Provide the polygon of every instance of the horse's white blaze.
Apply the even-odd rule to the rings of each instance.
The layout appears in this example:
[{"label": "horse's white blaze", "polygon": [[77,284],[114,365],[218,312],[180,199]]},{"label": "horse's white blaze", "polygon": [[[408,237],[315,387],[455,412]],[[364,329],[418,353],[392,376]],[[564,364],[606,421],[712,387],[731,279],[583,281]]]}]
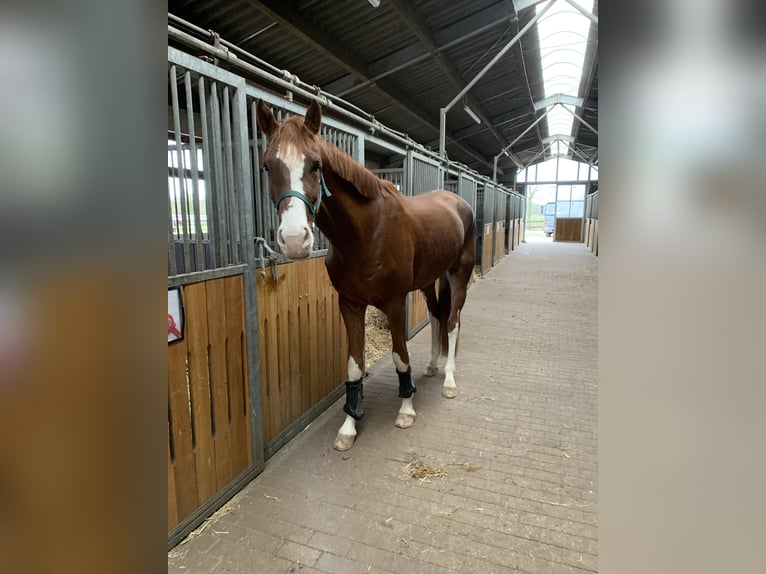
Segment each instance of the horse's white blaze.
[{"label": "horse's white blaze", "polygon": [[362,371],[359,366],[356,362],[354,358],[350,356],[348,360],[347,370],[348,374],[348,381],[359,381],[362,377]]},{"label": "horse's white blaze", "polygon": [[455,368],[455,354],[459,327],[458,323],[448,334],[448,355],[445,367],[445,378],[444,387],[456,387],[454,376]]},{"label": "horse's white blaze", "polygon": [[434,370],[438,369],[438,361],[440,354],[439,320],[429,313],[431,333],[431,357],[428,366],[429,369]]},{"label": "horse's white blaze", "polygon": [[[299,198],[290,197],[285,200],[287,203],[282,213],[278,236],[278,242],[282,237],[286,243],[289,237],[304,238],[309,227],[305,205]],[[290,189],[305,195],[302,178],[304,170],[305,155],[299,152],[295,146],[287,144],[284,148],[279,147],[276,153],[276,158],[283,162],[289,171],[290,181]],[[309,233],[311,244],[309,248],[313,247],[313,234]]]},{"label": "horse's white blaze", "polygon": [[338,432],[338,434],[348,436],[356,436],[357,432],[355,427],[356,423],[355,419],[347,414],[345,420],[342,426]]},{"label": "horse's white blaze", "polygon": [[394,352],[392,354],[394,364],[396,368],[399,372],[406,372],[408,368],[408,365],[404,363],[398,353]]},{"label": "horse's white blaze", "polygon": [[415,410],[414,410],[412,397],[402,399],[402,404],[399,410],[399,413],[404,414],[415,416],[416,414]]}]

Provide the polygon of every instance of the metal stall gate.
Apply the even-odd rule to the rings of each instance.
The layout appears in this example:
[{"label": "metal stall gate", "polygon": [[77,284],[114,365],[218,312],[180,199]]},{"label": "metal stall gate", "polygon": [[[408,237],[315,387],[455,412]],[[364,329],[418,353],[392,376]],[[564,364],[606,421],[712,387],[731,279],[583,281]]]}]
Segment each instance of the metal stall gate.
[{"label": "metal stall gate", "polygon": [[488,182],[484,184],[482,214],[482,242],[480,266],[482,275],[486,274],[491,268],[493,264],[494,235],[494,218],[495,212],[496,190],[495,186]]},{"label": "metal stall gate", "polygon": [[168,527],[169,547],[177,543],[263,468],[257,331],[258,317],[253,285],[255,272],[253,242],[251,168],[248,156],[245,80],[169,47],[168,168]]},{"label": "metal stall gate", "polygon": [[380,169],[376,169],[370,170],[380,178],[392,182],[399,191],[404,194],[404,168],[384,168]]},{"label": "metal stall gate", "polygon": [[523,218],[522,213],[523,197],[517,193],[513,192],[509,198],[509,224],[511,228],[508,236],[510,249],[516,249],[520,243],[523,231]]},{"label": "metal stall gate", "polygon": [[443,190],[449,191],[453,193],[458,194],[459,181],[459,172],[449,169],[445,174],[445,178],[443,186]]},{"label": "metal stall gate", "polygon": [[[302,262],[288,262],[280,256],[269,256],[263,244],[275,248],[276,215],[267,190],[267,175],[259,169],[265,142],[255,123],[256,99],[265,99],[279,116],[289,112],[303,115],[305,108],[247,84],[243,78],[169,46],[168,133],[168,298],[168,544],[172,547],[264,468],[264,461],[341,394],[346,374],[346,334],[339,310],[337,296],[324,267],[326,239],[317,233],[318,256]],[[363,162],[364,133],[329,118],[323,118],[322,137]]]},{"label": "metal stall gate", "polygon": [[[438,189],[441,179],[441,169],[437,161],[408,149],[404,161],[404,190],[406,195],[412,196]],[[406,306],[407,339],[410,339],[428,324],[428,312],[425,300],[420,291],[414,291],[409,293]]]},{"label": "metal stall gate", "polygon": [[476,245],[477,251],[477,260],[474,264],[475,266],[478,262],[480,254],[481,243],[480,242],[482,231],[480,224],[480,215],[477,206],[477,190],[478,182],[468,174],[461,172],[458,175],[458,194],[467,201],[473,210],[476,222],[476,227],[477,241]]},{"label": "metal stall gate", "polygon": [[458,177],[458,194],[469,203],[474,212],[475,217],[479,217],[477,210],[477,181],[473,178],[466,174],[461,172]]},{"label": "metal stall gate", "polygon": [[585,200],[585,210],[584,214],[585,220],[585,236],[586,244],[597,257],[598,253],[598,191],[587,196]]},{"label": "metal stall gate", "polygon": [[516,234],[516,246],[518,247],[524,238],[525,235],[526,215],[527,204],[524,196],[517,193],[517,224],[516,226],[518,230]]},{"label": "metal stall gate", "polygon": [[[291,262],[281,256],[276,257],[268,267],[264,265],[256,274],[255,289],[257,295],[263,430],[263,445],[267,459],[304,428],[306,424],[342,394],[347,373],[347,338],[338,303],[338,296],[329,279],[324,263],[328,241],[316,228],[314,255],[307,260]],[[304,115],[307,107],[283,99],[249,85],[246,90],[254,180],[256,224],[255,235],[264,239],[275,250],[277,220],[268,189],[268,173],[260,169],[262,156],[267,143],[266,136],[259,131],[254,117],[257,99],[266,101],[279,119],[289,114]],[[364,134],[327,116],[323,116],[320,135],[362,163],[364,159]]]},{"label": "metal stall gate", "polygon": [[494,235],[493,266],[497,264],[505,255],[506,217],[507,206],[509,194],[498,187],[496,190]]}]

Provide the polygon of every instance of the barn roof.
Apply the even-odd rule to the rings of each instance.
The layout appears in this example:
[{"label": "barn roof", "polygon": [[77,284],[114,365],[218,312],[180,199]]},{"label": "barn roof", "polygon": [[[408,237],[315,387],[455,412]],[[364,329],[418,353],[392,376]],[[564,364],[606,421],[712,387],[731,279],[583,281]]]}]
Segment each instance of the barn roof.
[{"label": "barn roof", "polygon": [[[168,0],[169,25],[212,41],[211,30],[227,45],[296,75],[301,81],[338,97],[371,114],[377,121],[434,150],[439,150],[440,111],[469,85],[479,73],[547,4],[528,0],[466,0],[455,2],[434,0]],[[556,0],[553,7],[466,92],[446,114],[446,156],[490,176],[495,156],[508,149],[498,160],[501,181],[511,182],[517,166],[542,161],[557,152],[578,160],[597,161],[598,123],[597,25],[576,10],[571,0]],[[560,54],[572,56],[573,49],[580,52],[581,72],[557,73],[569,77],[561,89],[570,93],[563,100],[583,121],[573,117],[569,133],[560,133],[562,122],[552,123],[555,112],[527,129],[561,99],[551,94],[542,69]],[[551,23],[562,8],[569,19],[585,21],[587,33],[576,36],[561,33],[540,46],[540,27],[547,17]],[[599,3],[595,0],[591,11],[596,15]]]}]

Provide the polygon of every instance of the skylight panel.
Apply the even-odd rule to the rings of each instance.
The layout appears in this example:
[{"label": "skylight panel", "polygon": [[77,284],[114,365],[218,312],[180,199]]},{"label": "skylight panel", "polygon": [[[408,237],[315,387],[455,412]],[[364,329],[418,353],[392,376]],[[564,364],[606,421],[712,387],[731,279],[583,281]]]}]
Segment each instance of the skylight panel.
[{"label": "skylight panel", "polygon": [[[581,83],[590,23],[589,19],[564,0],[558,0],[537,23],[540,42],[540,50],[544,92],[544,97],[562,94],[577,97]],[[549,134],[572,135],[574,117],[560,106],[556,106],[546,117]],[[551,154],[566,154],[570,151],[568,143],[558,140],[551,147]],[[578,2],[588,11],[593,10],[593,0],[586,0]],[[546,3],[539,3],[536,7],[537,13],[543,9]],[[567,105],[568,109],[576,113],[576,107]]]}]

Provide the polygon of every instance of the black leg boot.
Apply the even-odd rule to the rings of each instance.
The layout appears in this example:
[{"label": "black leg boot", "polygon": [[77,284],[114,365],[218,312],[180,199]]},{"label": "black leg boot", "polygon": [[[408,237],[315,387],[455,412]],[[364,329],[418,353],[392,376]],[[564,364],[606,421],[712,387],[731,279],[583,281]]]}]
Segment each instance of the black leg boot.
[{"label": "black leg boot", "polygon": [[363,410],[363,386],[362,379],[355,381],[346,381],[346,402],[343,408],[343,411],[358,421],[362,419],[364,413]]},{"label": "black leg boot", "polygon": [[411,378],[411,367],[408,366],[407,371],[405,372],[396,371],[399,379],[399,398],[408,398],[412,396],[417,390]]}]

